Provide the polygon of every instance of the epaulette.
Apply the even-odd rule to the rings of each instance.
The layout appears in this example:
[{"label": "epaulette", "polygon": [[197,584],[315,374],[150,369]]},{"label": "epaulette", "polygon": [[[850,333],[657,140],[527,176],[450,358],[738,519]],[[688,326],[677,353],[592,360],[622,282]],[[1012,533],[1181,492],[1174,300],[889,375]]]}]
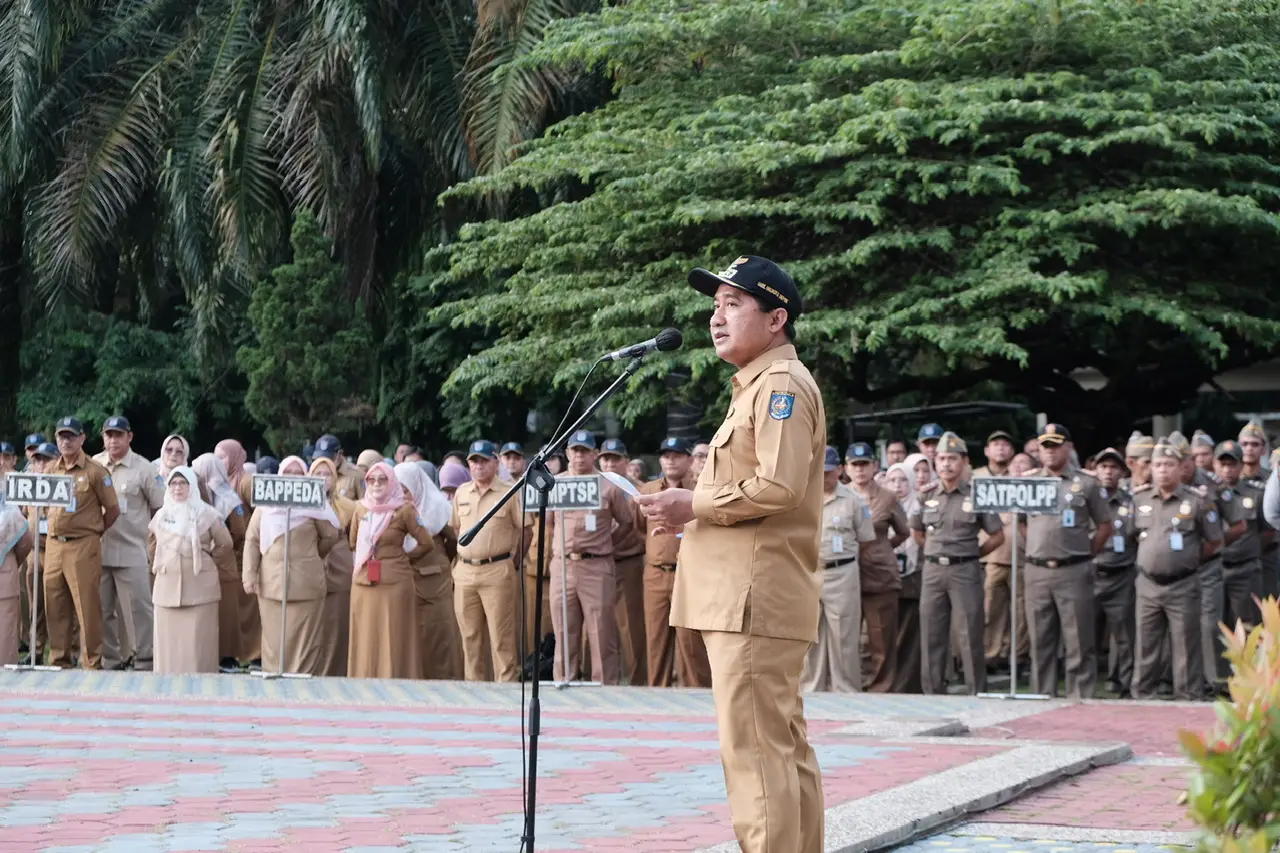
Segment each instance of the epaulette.
[{"label": "epaulette", "polygon": [[1153,483],[1149,482],[1133,488],[1131,493],[1135,495],[1139,492],[1147,491],[1152,489]]},{"label": "epaulette", "polygon": [[918,492],[924,493],[933,491],[939,487],[940,481],[935,480],[918,489]]}]

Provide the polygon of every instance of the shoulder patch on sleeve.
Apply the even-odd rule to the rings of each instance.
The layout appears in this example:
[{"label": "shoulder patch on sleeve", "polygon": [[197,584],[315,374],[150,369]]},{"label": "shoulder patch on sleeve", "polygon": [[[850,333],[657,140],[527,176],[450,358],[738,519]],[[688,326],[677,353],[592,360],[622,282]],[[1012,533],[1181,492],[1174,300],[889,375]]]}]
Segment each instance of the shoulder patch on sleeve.
[{"label": "shoulder patch on sleeve", "polygon": [[104,485],[110,487],[113,485],[111,477],[109,475],[104,478]]},{"label": "shoulder patch on sleeve", "polygon": [[243,505],[238,505],[235,509],[235,514],[242,517],[244,513],[244,509]]},{"label": "shoulder patch on sleeve", "polygon": [[1215,523],[1219,520],[1215,510],[1210,509],[1206,514],[1206,521],[1210,523]]},{"label": "shoulder patch on sleeve", "polygon": [[795,394],[787,392],[772,392],[769,404],[769,414],[771,419],[778,420],[785,420],[791,418],[794,408]]}]

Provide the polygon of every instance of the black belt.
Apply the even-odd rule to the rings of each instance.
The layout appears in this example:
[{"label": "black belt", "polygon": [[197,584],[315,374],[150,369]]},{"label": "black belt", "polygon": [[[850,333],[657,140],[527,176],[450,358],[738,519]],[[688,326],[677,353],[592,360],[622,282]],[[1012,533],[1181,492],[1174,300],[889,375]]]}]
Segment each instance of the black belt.
[{"label": "black belt", "polygon": [[1104,565],[1095,563],[1095,569],[1098,575],[1105,576],[1113,576],[1121,574],[1133,568],[1135,564],[1131,563],[1121,566],[1109,565]]},{"label": "black belt", "polygon": [[978,562],[980,558],[976,555],[969,557],[959,557],[955,558],[939,556],[924,556],[925,561],[931,563],[945,567],[953,565],[959,565],[969,563]]},{"label": "black belt", "polygon": [[1258,561],[1259,558],[1256,557],[1239,560],[1235,560],[1229,561],[1224,558],[1222,564],[1224,568],[1235,568],[1247,565]]},{"label": "black belt", "polygon": [[567,558],[572,561],[579,561],[593,559],[613,559],[613,555],[603,555],[587,553],[567,553]]},{"label": "black belt", "polygon": [[673,563],[664,563],[653,566],[662,572],[674,572],[677,568],[677,564]]},{"label": "black belt", "polygon": [[1194,576],[1198,573],[1198,568],[1192,568],[1173,575],[1163,576],[1154,576],[1145,571],[1140,569],[1143,575],[1149,580],[1159,586],[1169,586]]},{"label": "black belt", "polygon": [[1033,565],[1052,569],[1063,568],[1087,562],[1095,558],[1090,555],[1084,555],[1082,556],[1073,556],[1055,560],[1045,560],[1037,558],[1027,557],[1027,561]]},{"label": "black belt", "polygon": [[476,566],[480,566],[505,561],[511,559],[511,552],[479,560],[474,560],[467,558],[460,558],[465,564]]},{"label": "black belt", "polygon": [[856,562],[857,557],[851,557],[846,559],[838,560],[826,561],[824,567],[826,569],[831,569],[847,565]]}]

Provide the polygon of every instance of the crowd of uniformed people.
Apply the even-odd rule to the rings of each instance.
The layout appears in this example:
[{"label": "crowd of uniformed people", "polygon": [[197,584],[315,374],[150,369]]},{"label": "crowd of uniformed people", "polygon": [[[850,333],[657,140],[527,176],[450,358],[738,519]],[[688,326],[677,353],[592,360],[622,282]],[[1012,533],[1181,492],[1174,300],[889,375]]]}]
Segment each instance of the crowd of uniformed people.
[{"label": "crowd of uniformed people", "polygon": [[[176,673],[281,669],[310,675],[514,681],[530,675],[537,558],[532,513],[514,499],[465,547],[457,537],[485,515],[525,471],[524,447],[479,440],[435,465],[404,444],[389,459],[370,449],[349,460],[338,438],[325,434],[299,456],[250,462],[241,443],[229,438],[196,457],[182,435],[167,436],[154,461],[134,451],[129,420],[115,415],[102,424],[102,453],[86,455],[84,426],[73,416],[57,421],[52,443],[39,433],[27,437],[22,465],[16,447],[0,441],[0,476],[15,470],[72,476],[75,496],[72,507],[0,512],[0,661]],[[980,468],[962,438],[934,423],[921,428],[911,455],[904,441],[826,449],[822,529],[815,580],[820,587],[819,632],[804,665],[804,690],[942,693],[960,683],[971,693],[986,691],[988,674],[1007,672],[1016,619],[1016,654],[1036,693],[1089,699],[1102,679],[1119,696],[1201,698],[1219,689],[1226,675],[1218,624],[1257,621],[1256,596],[1276,594],[1279,568],[1275,535],[1264,514],[1266,436],[1250,421],[1235,440],[1133,435],[1123,451],[1109,447],[1081,462],[1066,426],[1051,424],[1020,447],[1006,431],[988,435]],[[682,535],[650,521],[621,488],[602,477],[600,509],[550,512],[544,564],[543,634],[555,633],[554,678],[655,686],[710,687],[709,659],[700,632],[668,624]],[[695,484],[715,443],[668,438],[655,450],[661,470],[651,479],[621,441],[580,430],[550,465],[554,473],[620,475],[645,495]],[[1057,480],[1061,506],[1052,514],[1015,516],[976,512],[970,482],[981,476],[1045,477]],[[329,502],[320,510],[253,506],[251,482],[254,472],[323,478]],[[31,575],[38,546],[40,602],[31,607]],[[1016,540],[1017,600],[1010,594]],[[290,551],[287,595],[284,582],[286,533]],[[37,655],[26,648],[34,617]]]}]

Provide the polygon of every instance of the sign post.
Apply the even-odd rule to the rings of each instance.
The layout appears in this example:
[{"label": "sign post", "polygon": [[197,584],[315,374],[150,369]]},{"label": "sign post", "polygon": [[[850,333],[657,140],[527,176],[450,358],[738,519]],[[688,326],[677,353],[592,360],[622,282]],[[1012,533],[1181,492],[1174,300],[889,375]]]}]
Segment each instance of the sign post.
[{"label": "sign post", "polygon": [[69,476],[11,472],[5,476],[6,485],[5,504],[29,507],[28,522],[33,533],[30,609],[29,663],[25,665],[6,665],[4,669],[22,671],[60,671],[60,667],[40,665],[39,661],[43,658],[43,649],[38,648],[37,629],[39,618],[41,580],[39,559],[40,553],[40,508],[58,508],[67,509],[74,505],[74,479]]},{"label": "sign post", "polygon": [[280,636],[277,671],[273,673],[262,671],[253,674],[265,679],[288,678],[312,678],[311,674],[285,672],[285,661],[287,657],[287,618],[290,560],[291,519],[293,509],[323,509],[325,500],[323,482],[319,478],[255,474],[252,481],[254,506],[285,509],[285,522]]},{"label": "sign post", "polygon": [[972,505],[975,512],[1013,513],[1010,582],[1010,685],[1008,693],[981,693],[980,698],[1049,700],[1050,696],[1043,694],[1017,694],[1018,600],[1018,529],[1021,515],[1056,515],[1061,513],[1059,493],[1060,481],[1056,478],[988,477],[975,477],[972,481]]},{"label": "sign post", "polygon": [[[567,575],[567,554],[564,515],[565,511],[596,511],[602,509],[601,478],[599,474],[575,476],[556,476],[554,488],[547,496],[547,510],[556,512],[561,554],[562,606],[562,629],[567,639],[568,612]],[[598,686],[599,682],[572,681],[569,667],[568,642],[559,642],[562,664],[561,680],[553,683],[557,689],[565,689],[571,686]],[[537,492],[531,485],[525,485],[525,506],[534,505],[540,499]]]}]

